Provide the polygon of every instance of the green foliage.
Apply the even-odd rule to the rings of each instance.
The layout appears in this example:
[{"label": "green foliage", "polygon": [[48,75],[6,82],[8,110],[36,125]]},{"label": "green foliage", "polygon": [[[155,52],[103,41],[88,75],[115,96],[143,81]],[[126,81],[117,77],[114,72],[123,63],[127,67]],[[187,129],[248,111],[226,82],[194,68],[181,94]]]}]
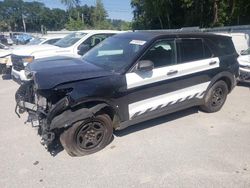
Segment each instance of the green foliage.
[{"label": "green foliage", "polygon": [[110,23],[113,27],[114,29],[119,30],[126,30],[124,31],[128,30],[132,30],[132,26],[131,22],[127,22],[122,20],[112,19],[114,20],[109,19],[108,22],[110,22]]},{"label": "green foliage", "polygon": [[91,29],[115,29],[128,28],[129,22],[127,25],[122,20],[120,25],[113,26],[113,20],[107,20],[107,13],[105,9],[101,0],[97,0],[96,6],[79,5],[80,0],[61,0],[68,8],[66,11],[58,8],[54,9],[50,9],[46,7],[43,3],[37,2],[25,2],[22,0],[5,0],[0,2],[0,31],[24,31],[23,24],[23,18],[28,32],[34,32],[41,31],[41,28],[48,30],[60,30],[65,28],[70,30]]},{"label": "green foliage", "polygon": [[107,17],[107,13],[101,0],[96,0],[96,4],[93,12],[93,23],[95,27],[95,28],[100,29],[110,29],[111,26],[109,22],[108,23],[106,19]]},{"label": "green foliage", "polygon": [[132,24],[134,29],[153,29],[172,28],[189,27],[193,26],[206,27],[223,26],[243,24],[250,24],[250,1],[248,0],[183,0],[132,0],[131,5],[134,11],[134,20]]},{"label": "green foliage", "polygon": [[61,2],[62,3],[66,5],[69,9],[74,7],[75,6],[79,6],[80,2],[80,0],[60,0]]},{"label": "green foliage", "polygon": [[66,29],[71,31],[78,30],[84,30],[85,28],[85,26],[83,22],[81,22],[83,21],[79,19],[75,20],[71,18],[70,18],[69,22],[65,24]]}]

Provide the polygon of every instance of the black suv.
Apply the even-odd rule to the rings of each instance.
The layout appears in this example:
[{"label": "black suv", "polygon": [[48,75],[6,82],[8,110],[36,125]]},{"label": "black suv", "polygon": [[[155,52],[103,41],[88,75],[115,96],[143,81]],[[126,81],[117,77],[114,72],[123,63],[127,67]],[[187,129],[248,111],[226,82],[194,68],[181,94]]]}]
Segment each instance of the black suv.
[{"label": "black suv", "polygon": [[27,68],[26,75],[32,79],[20,87],[16,94],[17,107],[15,112],[20,113],[27,111],[33,126],[37,126],[43,142],[49,148],[55,141],[60,142],[70,156],[80,156],[97,152],[109,144],[112,138],[113,130],[123,129],[137,123],[194,106],[199,106],[206,112],[215,112],[220,110],[225,102],[228,94],[235,86],[239,70],[237,59],[238,55],[230,37],[203,33],[178,33],[156,32],[131,32],[116,35],[106,40],[91,50],[80,59],[76,59],[65,57],[59,57],[44,59],[30,64]]}]

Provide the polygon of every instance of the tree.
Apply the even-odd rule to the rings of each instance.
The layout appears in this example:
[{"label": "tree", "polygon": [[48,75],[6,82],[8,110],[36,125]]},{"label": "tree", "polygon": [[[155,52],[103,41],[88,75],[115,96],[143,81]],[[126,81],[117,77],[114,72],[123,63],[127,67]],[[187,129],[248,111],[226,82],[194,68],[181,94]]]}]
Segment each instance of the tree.
[{"label": "tree", "polygon": [[80,0],[60,0],[61,2],[61,3],[65,4],[68,8],[69,9],[70,9],[76,6],[79,6],[80,2]]},{"label": "tree", "polygon": [[234,24],[250,24],[250,4],[249,0],[183,0],[132,0],[131,5],[134,11],[134,20],[132,25],[134,29],[150,29],[175,28],[196,26],[203,27],[226,26]]},{"label": "tree", "polygon": [[76,30],[81,30],[85,29],[85,26],[83,22],[79,19],[75,20],[71,18],[70,17],[70,21],[68,23],[67,22],[65,26],[67,30],[73,31]]},{"label": "tree", "polygon": [[95,28],[98,29],[110,29],[112,27],[110,23],[109,22],[108,23],[106,19],[108,15],[101,0],[96,0],[96,4],[92,15],[93,17],[93,23]]},{"label": "tree", "polygon": [[[114,29],[113,22],[107,20],[107,13],[101,1],[97,2],[97,7],[85,5],[75,4],[80,1],[74,1],[73,7],[66,11],[61,9],[51,9],[47,7],[42,3],[38,2],[28,2],[21,0],[5,0],[0,2],[0,31],[24,31],[24,25],[26,26],[27,32],[40,32],[42,27],[46,30],[60,30],[66,28],[71,30],[86,29]],[[126,24],[121,21],[117,21],[124,24],[122,24],[115,26],[116,29],[127,28]],[[25,24],[22,24],[24,20]]]}]

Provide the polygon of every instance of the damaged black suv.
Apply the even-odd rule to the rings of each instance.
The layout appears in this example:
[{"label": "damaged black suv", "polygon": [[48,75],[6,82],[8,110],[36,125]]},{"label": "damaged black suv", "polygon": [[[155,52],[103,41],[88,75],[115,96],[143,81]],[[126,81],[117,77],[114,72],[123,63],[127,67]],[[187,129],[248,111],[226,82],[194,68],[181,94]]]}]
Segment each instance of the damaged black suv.
[{"label": "damaged black suv", "polygon": [[50,147],[55,142],[60,142],[70,156],[80,156],[89,154],[99,151],[109,144],[112,138],[113,130],[119,130],[137,123],[194,106],[199,106],[206,112],[215,112],[220,110],[224,103],[229,92],[234,88],[239,70],[237,59],[238,55],[230,37],[203,33],[179,33],[157,32],[141,32],[121,33],[106,40],[91,50],[80,59],[65,57],[57,57],[40,60],[30,64],[26,69],[26,73],[30,81],[22,85],[16,93],[17,114],[29,112],[29,119],[33,125],[39,127],[38,131],[42,138],[43,143]]}]

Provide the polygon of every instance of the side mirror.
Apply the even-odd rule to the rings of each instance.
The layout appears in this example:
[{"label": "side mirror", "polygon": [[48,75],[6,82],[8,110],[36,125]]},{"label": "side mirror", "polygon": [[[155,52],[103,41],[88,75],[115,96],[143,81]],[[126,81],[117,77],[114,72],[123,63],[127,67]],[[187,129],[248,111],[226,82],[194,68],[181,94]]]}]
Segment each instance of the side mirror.
[{"label": "side mirror", "polygon": [[154,68],[154,63],[152,61],[148,60],[141,60],[140,62],[139,60],[138,66],[138,70],[141,71],[152,71]]},{"label": "side mirror", "polygon": [[86,52],[90,50],[90,46],[85,44],[81,45],[80,45],[78,49],[78,55],[79,55],[83,56]]}]

